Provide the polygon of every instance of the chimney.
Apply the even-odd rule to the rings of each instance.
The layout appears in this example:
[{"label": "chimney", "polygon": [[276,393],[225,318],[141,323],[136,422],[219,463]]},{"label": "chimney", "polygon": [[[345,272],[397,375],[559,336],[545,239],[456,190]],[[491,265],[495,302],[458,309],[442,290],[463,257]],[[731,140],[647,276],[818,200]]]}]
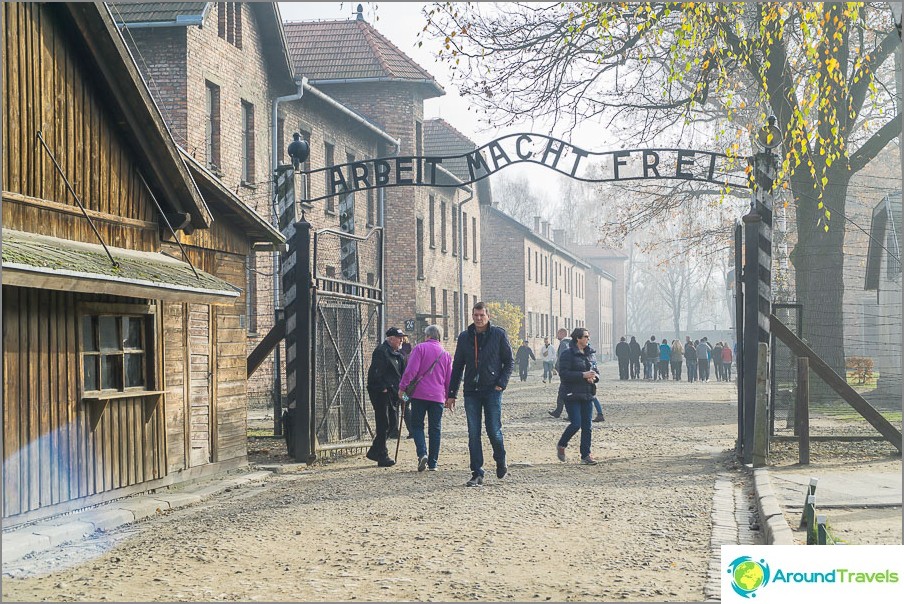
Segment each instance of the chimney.
[{"label": "chimney", "polygon": [[565,229],[553,229],[553,241],[558,245],[564,247],[566,243],[565,238],[566,240],[565,233]]},{"label": "chimney", "polygon": [[534,232],[538,235],[540,235],[541,227],[540,228],[541,222],[541,217],[539,216],[534,216]]},{"label": "chimney", "polygon": [[550,225],[548,221],[543,221],[542,224],[542,231],[541,235],[545,238],[549,239],[549,227]]}]

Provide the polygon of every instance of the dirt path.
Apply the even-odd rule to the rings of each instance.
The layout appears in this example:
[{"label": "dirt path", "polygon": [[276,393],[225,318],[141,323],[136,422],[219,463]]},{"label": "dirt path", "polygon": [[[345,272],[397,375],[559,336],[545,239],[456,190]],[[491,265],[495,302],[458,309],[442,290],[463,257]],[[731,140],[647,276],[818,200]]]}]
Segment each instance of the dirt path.
[{"label": "dirt path", "polygon": [[617,382],[613,365],[607,363],[601,390],[607,420],[594,434],[594,453],[603,463],[594,467],[577,465],[577,435],[568,451],[572,461],[562,465],[555,459],[555,441],[566,423],[546,415],[555,387],[514,383],[504,398],[503,425],[512,473],[503,481],[496,480],[490,466],[485,487],[471,490],[462,485],[468,477],[466,425],[463,411],[445,417],[439,472],[417,473],[412,441],[403,442],[398,466],[381,470],[360,456],[322,465],[300,474],[277,475],[261,486],[235,490],[207,502],[23,561],[3,579],[3,599],[100,601],[205,600],[245,601],[552,600],[702,600],[710,557],[711,515],[716,475],[728,472],[741,481],[728,452],[734,441],[737,420],[733,384]]}]

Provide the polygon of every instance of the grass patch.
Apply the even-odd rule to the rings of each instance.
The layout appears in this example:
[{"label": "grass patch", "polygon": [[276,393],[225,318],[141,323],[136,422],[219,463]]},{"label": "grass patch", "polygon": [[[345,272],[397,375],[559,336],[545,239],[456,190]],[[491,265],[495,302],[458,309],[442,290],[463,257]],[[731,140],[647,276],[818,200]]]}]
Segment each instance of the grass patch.
[{"label": "grass patch", "polygon": [[269,429],[249,428],[247,431],[247,437],[259,438],[268,437],[274,437],[273,430]]}]

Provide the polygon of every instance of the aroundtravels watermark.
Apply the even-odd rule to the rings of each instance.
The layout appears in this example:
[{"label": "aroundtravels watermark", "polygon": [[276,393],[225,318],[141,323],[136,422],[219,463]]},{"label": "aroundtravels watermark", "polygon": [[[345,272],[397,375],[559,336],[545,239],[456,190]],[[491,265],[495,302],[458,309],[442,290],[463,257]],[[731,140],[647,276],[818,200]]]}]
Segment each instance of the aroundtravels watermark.
[{"label": "aroundtravels watermark", "polygon": [[860,596],[868,598],[870,602],[904,602],[904,546],[891,545],[867,546],[722,546],[722,602],[751,600],[755,598],[757,602],[799,601],[803,597],[821,596],[848,599]]}]

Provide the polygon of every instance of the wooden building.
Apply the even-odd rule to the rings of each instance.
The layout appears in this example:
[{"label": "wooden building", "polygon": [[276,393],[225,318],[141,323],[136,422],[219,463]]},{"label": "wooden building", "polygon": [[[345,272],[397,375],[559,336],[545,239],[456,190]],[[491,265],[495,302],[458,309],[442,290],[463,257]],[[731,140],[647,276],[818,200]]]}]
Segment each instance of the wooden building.
[{"label": "wooden building", "polygon": [[281,245],[282,237],[213,178],[202,166],[191,163],[173,141],[104,4],[8,3],[2,5],[3,123],[2,195],[3,459],[3,518],[7,526],[237,467],[246,463],[245,379],[247,348],[243,325],[246,258],[254,245]]}]

